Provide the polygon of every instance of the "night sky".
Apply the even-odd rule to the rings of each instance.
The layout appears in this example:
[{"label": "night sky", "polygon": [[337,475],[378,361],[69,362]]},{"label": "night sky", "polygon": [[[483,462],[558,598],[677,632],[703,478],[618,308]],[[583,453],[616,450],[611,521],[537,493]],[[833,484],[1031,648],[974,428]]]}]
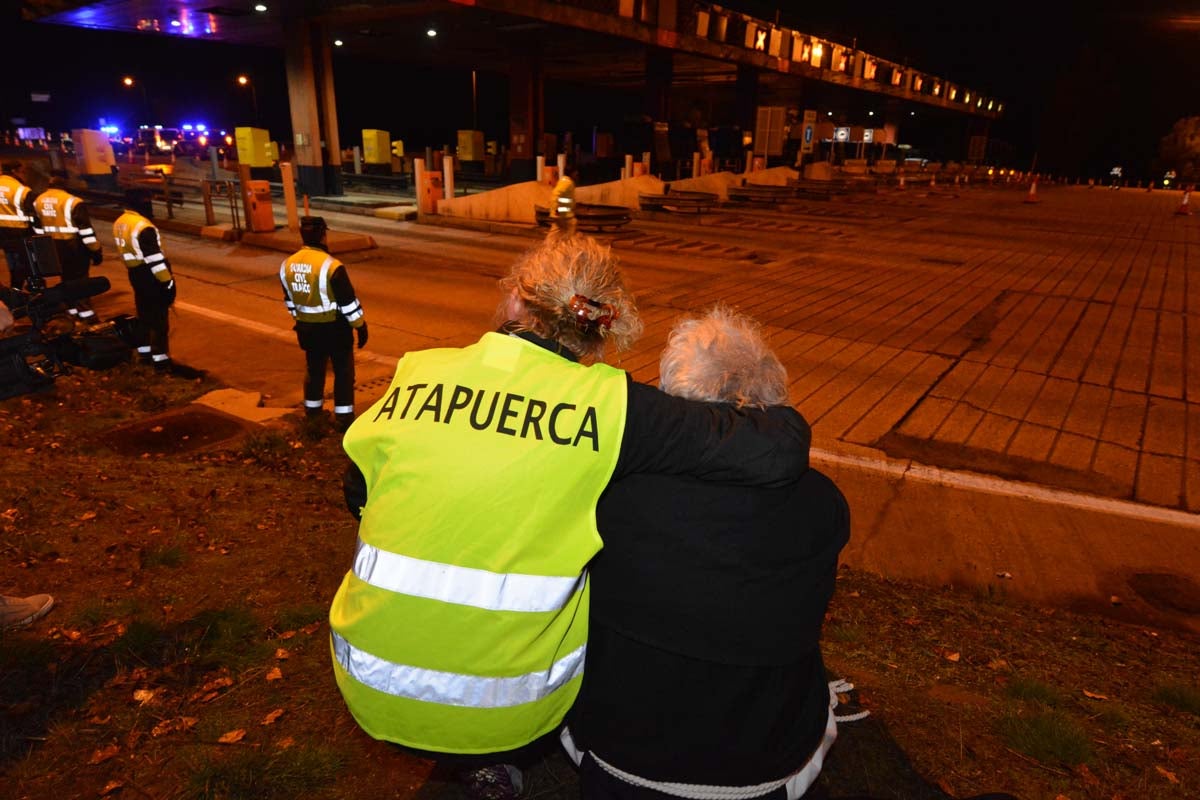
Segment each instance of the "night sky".
[{"label": "night sky", "polygon": [[[1119,162],[1134,179],[1155,176],[1158,141],[1178,118],[1200,113],[1200,4],[1172,2],[1030,2],[982,3],[917,0],[906,3],[819,3],[790,0],[725,0],[724,4],[772,21],[778,11],[781,24],[844,42],[968,86],[1005,101],[1006,115],[991,128],[992,137],[1007,144],[1014,166],[1028,167],[1036,154],[1038,169],[1073,175],[1102,175]],[[77,127],[103,116],[128,124],[144,119],[146,98],[153,116],[170,125],[189,120],[230,127],[247,123],[254,114],[251,96],[232,82],[240,72],[256,80],[259,121],[279,137],[289,129],[281,52],[139,34],[119,34],[19,23],[12,2],[0,6],[6,44],[17,49],[13,63],[29,65],[0,86],[0,122],[8,128],[12,117],[43,118],[48,127]],[[360,77],[379,67],[338,53],[336,65],[342,133],[362,127],[406,127],[413,141],[435,143],[457,127],[468,127],[467,71],[386,83],[388,97],[378,97],[379,83],[371,80],[374,97],[356,97]],[[504,124],[503,80],[493,75],[481,89],[481,126],[497,128]],[[441,102],[452,120],[414,122],[409,108],[437,108]],[[46,54],[62,50],[87,56],[92,66],[84,72]],[[372,123],[350,106],[380,107],[381,100],[390,107],[390,118]],[[144,78],[148,95],[119,86],[125,73]],[[31,105],[29,91],[50,91],[52,104]]]}]

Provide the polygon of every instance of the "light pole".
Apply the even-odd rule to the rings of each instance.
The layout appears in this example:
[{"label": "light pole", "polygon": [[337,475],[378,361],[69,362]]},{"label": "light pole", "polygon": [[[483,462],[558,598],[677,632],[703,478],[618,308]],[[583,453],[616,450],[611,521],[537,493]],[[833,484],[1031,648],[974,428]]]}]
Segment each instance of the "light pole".
[{"label": "light pole", "polygon": [[247,75],[243,74],[237,76],[236,82],[243,87],[249,87],[252,96],[253,116],[253,122],[256,126],[259,120],[256,91],[255,85]]},{"label": "light pole", "polygon": [[143,100],[145,119],[145,124],[153,124],[151,117],[150,105],[148,97],[148,93],[144,82],[136,79],[132,76],[127,75],[122,78],[122,84],[127,88],[132,88],[136,86],[140,89]]}]

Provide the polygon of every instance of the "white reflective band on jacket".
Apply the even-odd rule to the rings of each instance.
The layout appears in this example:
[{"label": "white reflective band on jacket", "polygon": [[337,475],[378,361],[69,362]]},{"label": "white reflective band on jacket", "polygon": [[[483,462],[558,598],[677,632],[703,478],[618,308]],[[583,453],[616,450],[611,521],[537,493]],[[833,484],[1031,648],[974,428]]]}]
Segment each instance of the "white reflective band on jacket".
[{"label": "white reflective band on jacket", "polygon": [[582,673],[586,646],[579,647],[558,660],[548,669],[510,677],[489,677],[440,671],[389,662],[354,647],[336,632],[332,632],[332,645],[335,658],[345,671],[361,684],[392,696],[452,706],[476,708],[502,708],[519,706],[545,698]]},{"label": "white reflective band on jacket", "polygon": [[497,573],[484,570],[423,560],[381,550],[359,540],[353,567],[354,574],[366,583],[379,588],[434,600],[496,611],[544,612],[561,610],[586,581],[586,571],[580,575],[568,577]]},{"label": "white reflective band on jacket", "polygon": [[34,219],[23,212],[23,204],[29,192],[29,188],[10,176],[0,176],[0,227],[17,228],[26,228]]}]

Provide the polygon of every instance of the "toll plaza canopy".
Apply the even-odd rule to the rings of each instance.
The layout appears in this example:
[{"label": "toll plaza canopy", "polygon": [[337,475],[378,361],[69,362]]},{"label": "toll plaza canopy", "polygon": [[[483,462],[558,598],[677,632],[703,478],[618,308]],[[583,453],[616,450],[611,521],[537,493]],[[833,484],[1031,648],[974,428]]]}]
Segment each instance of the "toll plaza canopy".
[{"label": "toll plaza canopy", "polygon": [[[622,151],[644,152],[677,130],[701,128],[694,119],[679,120],[681,109],[709,108],[708,121],[722,132],[717,149],[727,158],[738,156],[740,147],[765,145],[764,156],[780,157],[784,113],[794,116],[803,97],[806,137],[834,141],[833,118],[815,126],[816,108],[838,105],[883,104],[881,115],[871,108],[840,113],[841,141],[900,145],[897,135],[903,105],[937,111],[959,142],[971,142],[972,160],[980,160],[990,123],[1004,111],[1000,99],[911,66],[708,3],[685,0],[415,0],[383,2],[368,0],[109,0],[88,3],[66,0],[27,0],[22,8],[27,19],[74,26],[283,49],[291,127],[290,154],[302,192],[314,195],[342,194],[342,159],[332,53],[335,49],[373,60],[410,64],[421,69],[471,70],[473,106],[475,71],[506,75],[508,96],[502,160],[514,181],[534,177],[536,157],[559,151],[547,132],[548,119],[558,123],[566,105],[580,106],[579,88],[604,89],[623,98],[603,109],[598,96],[584,102],[587,127],[605,128],[635,112],[644,127],[617,143]],[[546,103],[547,80],[576,87],[573,98]],[[661,149],[658,159],[672,158],[687,146]],[[592,151],[598,156],[613,148],[596,138]],[[428,34],[437,47],[416,46]]]},{"label": "toll plaza canopy", "polygon": [[604,83],[643,82],[647,65],[630,46],[660,49],[674,56],[672,79],[733,83],[738,67],[759,70],[763,75],[793,76],[993,120],[1004,111],[1003,101],[975,88],[836,42],[768,22],[710,3],[679,0],[265,0],[104,0],[95,3],[66,0],[25,0],[23,8],[26,19],[83,27],[142,32],[243,44],[284,47],[290,26],[300,22],[317,25],[361,53],[398,60],[430,56],[397,45],[400,33],[416,24],[454,31],[455,47],[439,51],[441,57],[480,68],[506,71],[513,54],[505,36],[525,31],[553,29],[539,57],[554,75]]}]

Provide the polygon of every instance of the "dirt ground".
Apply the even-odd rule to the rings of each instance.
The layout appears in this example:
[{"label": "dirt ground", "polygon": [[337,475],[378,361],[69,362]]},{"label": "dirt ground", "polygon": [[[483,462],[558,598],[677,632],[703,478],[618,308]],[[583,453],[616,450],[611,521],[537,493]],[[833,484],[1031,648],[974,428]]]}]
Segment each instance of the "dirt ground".
[{"label": "dirt ground", "polygon": [[[362,735],[341,704],[329,670],[326,609],[350,559],[356,528],[341,499],[340,476],[345,463],[336,434],[292,417],[262,428],[187,404],[214,384],[166,376],[133,365],[61,378],[52,392],[0,401],[0,593],[53,593],[58,603],[46,618],[0,637],[0,796],[33,800],[76,798],[456,798],[460,792],[432,767]],[[1002,790],[1030,800],[1200,797],[1200,648],[1195,637],[938,587],[906,585],[843,569],[824,632],[828,667],[857,686],[850,709],[869,709],[871,717],[843,726],[820,785],[829,797],[939,798]],[[551,755],[531,773],[530,797],[577,797],[574,774],[561,756]]]}]

